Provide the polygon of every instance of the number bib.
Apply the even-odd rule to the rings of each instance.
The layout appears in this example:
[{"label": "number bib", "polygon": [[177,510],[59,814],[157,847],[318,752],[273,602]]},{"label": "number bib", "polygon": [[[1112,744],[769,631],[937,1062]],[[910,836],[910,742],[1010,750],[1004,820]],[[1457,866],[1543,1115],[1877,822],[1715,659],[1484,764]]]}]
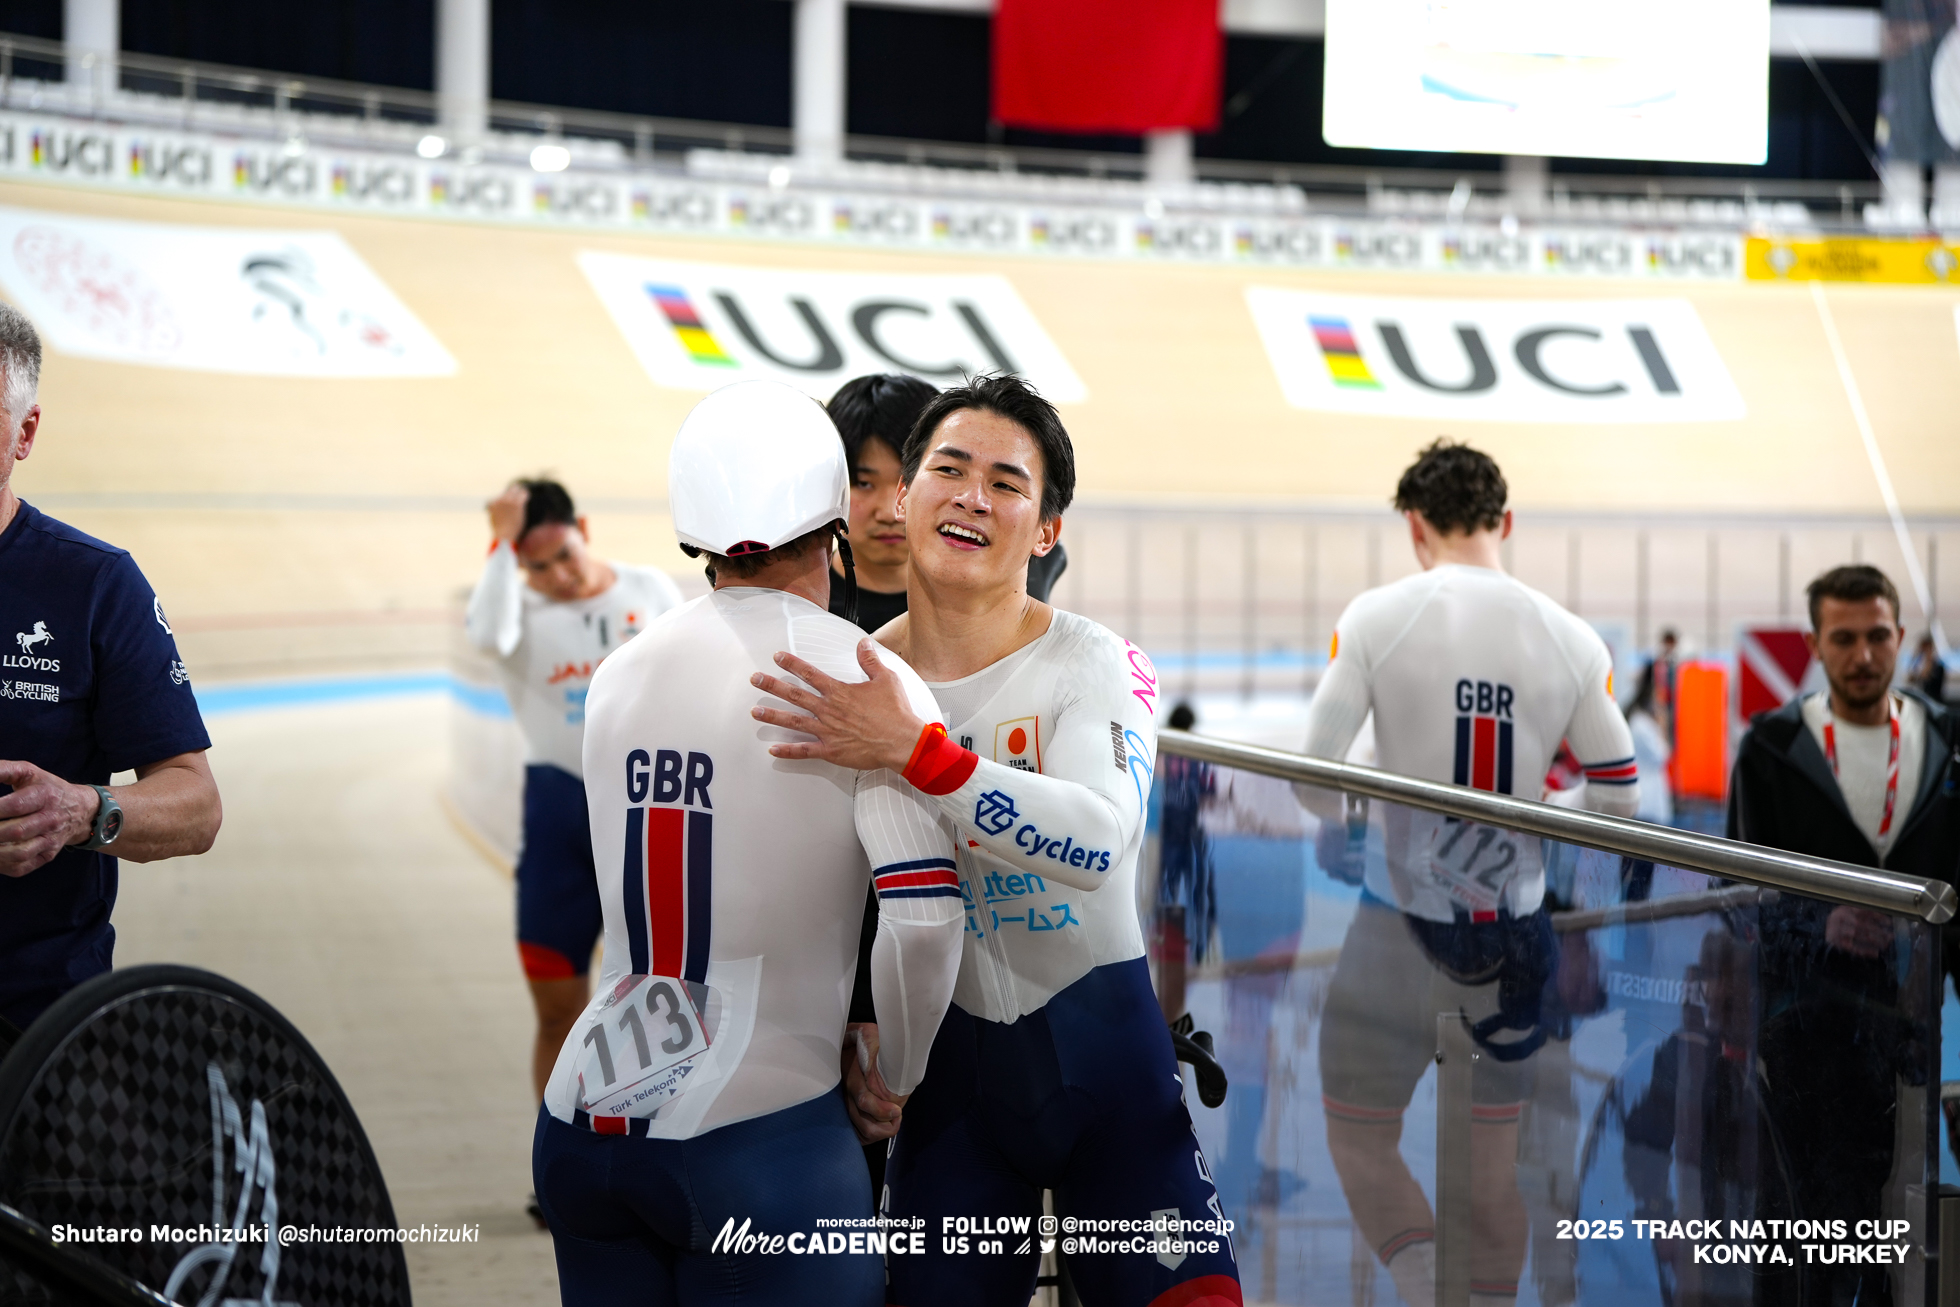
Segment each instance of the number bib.
[{"label": "number bib", "polygon": [[647,1118],[701,1080],[704,1059],[719,1028],[724,996],[708,986],[663,976],[627,975],[589,1016],[574,1067],[577,1080],[576,1103],[590,1115]]},{"label": "number bib", "polygon": [[1422,851],[1417,863],[1452,901],[1476,914],[1495,913],[1508,886],[1520,877],[1541,871],[1541,850],[1538,838],[1473,822],[1425,814],[1429,828],[1427,841],[1417,841],[1414,846]]}]

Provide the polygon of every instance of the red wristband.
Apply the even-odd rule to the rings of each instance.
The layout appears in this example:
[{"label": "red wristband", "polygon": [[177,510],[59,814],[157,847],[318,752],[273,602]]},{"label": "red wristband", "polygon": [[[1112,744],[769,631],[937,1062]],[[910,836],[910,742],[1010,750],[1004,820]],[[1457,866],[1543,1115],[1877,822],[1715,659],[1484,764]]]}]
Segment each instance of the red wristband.
[{"label": "red wristband", "polygon": [[965,783],[977,766],[977,754],[951,742],[942,723],[928,723],[921,732],[910,759],[902,773],[906,780],[925,793],[937,796],[952,793]]}]

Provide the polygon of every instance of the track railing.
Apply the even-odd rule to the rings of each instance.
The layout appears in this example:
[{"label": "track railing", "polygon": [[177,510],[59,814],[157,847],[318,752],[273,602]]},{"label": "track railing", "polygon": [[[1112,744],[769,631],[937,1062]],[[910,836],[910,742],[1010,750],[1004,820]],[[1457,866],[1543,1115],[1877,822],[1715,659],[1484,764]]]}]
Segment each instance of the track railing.
[{"label": "track railing", "polygon": [[1913,916],[1935,925],[1950,921],[1960,900],[1953,886],[1938,881],[1781,851],[1586,811],[1569,809],[1461,786],[1442,784],[1266,747],[1225,741],[1178,730],[1163,730],[1158,736],[1160,752],[1316,787],[1389,802],[1643,860],[1839,903]]}]

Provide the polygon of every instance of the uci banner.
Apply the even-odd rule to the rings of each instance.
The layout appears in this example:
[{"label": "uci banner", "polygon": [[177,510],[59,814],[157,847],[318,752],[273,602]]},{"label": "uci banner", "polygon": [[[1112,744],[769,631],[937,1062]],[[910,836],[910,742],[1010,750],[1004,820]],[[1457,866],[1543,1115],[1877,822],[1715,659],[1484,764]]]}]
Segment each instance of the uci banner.
[{"label": "uci banner", "polygon": [[1007,280],[998,276],[844,273],[733,266],[584,252],[579,265],[655,385],[706,392],[733,381],[759,377],[781,380],[825,400],[848,378],[870,372],[903,371],[946,385],[966,375],[995,371],[1017,372],[1055,403],[1082,402],[1087,394],[1079,378]]},{"label": "uci banner", "polygon": [[1340,295],[1254,286],[1246,297],[1285,396],[1297,408],[1383,417],[1557,423],[1652,423],[1743,419],[1746,405],[1690,302],[1680,299],[1482,300]]},{"label": "uci banner", "polygon": [[1742,236],[1667,219],[1637,226],[1575,216],[1508,231],[1500,224],[1308,213],[1303,204],[1231,214],[1205,205],[1164,209],[1134,198],[1105,202],[973,196],[924,197],[707,175],[678,176],[649,169],[579,168],[547,175],[516,164],[431,160],[343,143],[305,142],[282,127],[278,139],[254,139],[178,126],[115,124],[50,112],[0,113],[0,176],[76,187],[344,212],[427,215],[459,220],[856,247],[1150,262],[1688,282],[1732,281],[1741,277]]}]

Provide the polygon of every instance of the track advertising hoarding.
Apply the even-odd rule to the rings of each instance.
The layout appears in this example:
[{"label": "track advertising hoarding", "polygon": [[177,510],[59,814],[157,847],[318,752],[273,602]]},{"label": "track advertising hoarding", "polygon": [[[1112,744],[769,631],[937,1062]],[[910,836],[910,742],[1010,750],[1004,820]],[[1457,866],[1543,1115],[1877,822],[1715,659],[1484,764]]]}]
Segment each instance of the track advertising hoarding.
[{"label": "track advertising hoarding", "polygon": [[1080,402],[1087,397],[1080,379],[1006,279],[996,275],[914,275],[767,269],[586,252],[579,256],[580,267],[654,383],[686,390],[708,390],[754,376],[780,380],[825,399],[853,375],[896,370],[947,384],[973,372],[1012,371],[1024,376],[1054,403]]},{"label": "track advertising hoarding", "polygon": [[436,338],[336,233],[112,221],[34,210],[0,208],[0,285],[62,351],[82,357],[205,371],[296,377],[428,377],[454,374],[456,363]]},{"label": "track advertising hoarding", "polygon": [[1250,286],[1247,300],[1286,398],[1297,408],[1375,416],[1518,422],[1640,423],[1733,420],[1745,417],[1744,402],[1692,305],[1683,299],[1593,300],[1461,300],[1347,295]]}]

